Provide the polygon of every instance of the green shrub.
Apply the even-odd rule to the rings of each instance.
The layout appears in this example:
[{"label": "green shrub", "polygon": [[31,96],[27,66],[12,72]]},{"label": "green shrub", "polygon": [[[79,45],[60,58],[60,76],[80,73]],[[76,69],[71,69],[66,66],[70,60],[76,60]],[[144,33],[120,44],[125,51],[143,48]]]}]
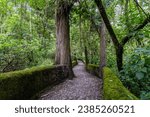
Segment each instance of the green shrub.
[{"label": "green shrub", "polygon": [[150,99],[150,49],[138,48],[137,48],[134,53],[133,53],[125,60],[126,62],[122,71],[120,72],[120,76],[123,83],[130,91],[138,97],[142,99]]}]

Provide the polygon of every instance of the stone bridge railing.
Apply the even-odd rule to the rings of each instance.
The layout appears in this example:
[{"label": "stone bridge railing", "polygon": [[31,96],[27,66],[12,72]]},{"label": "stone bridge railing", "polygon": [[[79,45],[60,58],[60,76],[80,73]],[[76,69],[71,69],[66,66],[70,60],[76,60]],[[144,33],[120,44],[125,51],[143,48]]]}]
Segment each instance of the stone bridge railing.
[{"label": "stone bridge railing", "polygon": [[116,76],[108,67],[104,67],[103,72],[103,81],[104,79],[103,87],[104,99],[109,100],[136,100],[139,99],[135,96],[126,88],[124,86],[120,80],[119,77]]},{"label": "stone bridge railing", "polygon": [[[120,80],[119,77],[118,77],[112,72],[110,68],[106,67],[104,67],[103,72],[103,99],[108,100],[135,100],[139,99],[135,96],[126,88],[124,86]],[[86,66],[87,71],[97,76],[98,76],[99,72],[99,66],[97,65],[90,64]]]},{"label": "stone bridge railing", "polygon": [[29,99],[40,91],[49,86],[52,86],[57,84],[61,82],[67,78],[69,74],[68,72],[68,68],[64,66],[46,66],[42,67],[36,67],[29,69],[22,70],[13,72],[4,73],[0,74],[0,98],[1,100],[6,99],[18,99],[20,100],[25,99]]}]

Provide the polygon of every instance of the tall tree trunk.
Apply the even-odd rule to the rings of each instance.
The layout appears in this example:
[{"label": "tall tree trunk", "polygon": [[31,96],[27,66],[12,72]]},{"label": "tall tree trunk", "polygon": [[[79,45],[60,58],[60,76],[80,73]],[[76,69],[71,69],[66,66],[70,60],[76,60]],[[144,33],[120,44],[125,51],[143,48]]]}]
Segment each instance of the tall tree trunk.
[{"label": "tall tree trunk", "polygon": [[106,66],[106,27],[104,22],[102,18],[101,26],[97,26],[94,21],[92,17],[91,20],[90,18],[91,22],[94,26],[99,36],[100,40],[100,63],[99,68],[100,72],[99,73],[99,77],[103,78],[101,77],[103,77],[103,72],[102,71],[104,66]]},{"label": "tall tree trunk", "polygon": [[116,54],[117,66],[117,67],[120,72],[123,68],[122,69],[123,65],[123,54],[124,50],[123,52],[123,46],[122,45],[118,46],[115,50],[116,50]]},{"label": "tall tree trunk", "polygon": [[57,41],[56,46],[56,56],[55,60],[56,64],[59,64],[68,66],[69,70],[69,78],[71,79],[74,75],[73,76],[72,65],[71,59],[70,48],[70,33],[69,16],[70,10],[66,3],[64,1],[63,4],[59,4],[59,5],[56,12],[56,37]]},{"label": "tall tree trunk", "polygon": [[[82,35],[81,39],[82,37],[83,43],[83,47],[85,60],[85,64],[88,65],[89,61],[88,56],[88,49],[87,45],[88,39],[88,35],[85,29],[83,27],[83,30],[81,30]],[[83,20],[83,24],[86,25],[86,22],[84,21]],[[82,29],[82,28],[81,27],[81,29]]]},{"label": "tall tree trunk", "polygon": [[85,62],[87,66],[89,62],[88,56],[88,52],[87,47],[85,44],[84,50],[85,58]]},{"label": "tall tree trunk", "polygon": [[82,36],[83,38],[82,33],[82,17],[80,13],[79,15],[79,29],[80,33],[79,31],[80,44],[80,49],[81,59],[82,57],[82,49],[83,51],[82,42]]},{"label": "tall tree trunk", "polygon": [[99,75],[102,79],[103,76],[103,74],[102,70],[105,65],[106,67],[106,30],[104,21],[102,20],[100,31],[100,38],[101,36],[100,41],[100,71]]}]

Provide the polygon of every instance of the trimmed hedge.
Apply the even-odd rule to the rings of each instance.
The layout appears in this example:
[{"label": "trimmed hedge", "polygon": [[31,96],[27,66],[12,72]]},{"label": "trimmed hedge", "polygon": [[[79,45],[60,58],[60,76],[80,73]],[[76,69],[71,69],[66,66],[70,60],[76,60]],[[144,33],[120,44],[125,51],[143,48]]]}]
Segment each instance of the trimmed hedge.
[{"label": "trimmed hedge", "polygon": [[109,100],[138,100],[138,98],[131,93],[130,94],[129,90],[124,87],[122,83],[119,79],[109,68],[105,67],[104,66],[103,73],[103,77],[104,75],[103,80],[104,80],[103,83],[104,81],[103,87],[104,99]]},{"label": "trimmed hedge", "polygon": [[68,72],[68,68],[65,66],[46,66],[42,67],[36,67],[29,69],[22,70],[13,72],[4,73],[0,74],[0,98],[1,100],[5,99],[18,99],[20,100],[25,99],[29,99],[37,93],[47,87],[53,85],[57,84],[61,82],[67,78],[69,73]]}]

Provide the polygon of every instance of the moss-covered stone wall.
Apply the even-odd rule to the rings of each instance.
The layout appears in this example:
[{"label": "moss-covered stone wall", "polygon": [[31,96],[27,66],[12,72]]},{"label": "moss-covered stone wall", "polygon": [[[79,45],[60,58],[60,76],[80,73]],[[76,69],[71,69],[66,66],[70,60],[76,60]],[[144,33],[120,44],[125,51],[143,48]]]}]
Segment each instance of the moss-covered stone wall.
[{"label": "moss-covered stone wall", "polygon": [[[125,88],[120,80],[108,67],[104,67],[103,72],[103,99],[108,100],[137,100],[138,98],[131,93],[127,88]],[[92,64],[88,64],[86,67],[86,70],[94,75],[99,76],[99,66],[97,65]]]},{"label": "moss-covered stone wall", "polygon": [[76,66],[78,64],[77,60],[73,60],[72,63],[72,67]]},{"label": "moss-covered stone wall", "polygon": [[109,68],[105,67],[104,66],[103,73],[103,81],[104,79],[103,84],[104,82],[103,87],[103,93],[104,97],[103,98],[107,100],[137,100],[138,98],[131,93],[130,92],[129,90],[124,87],[122,83],[119,79]]},{"label": "moss-covered stone wall", "polygon": [[99,77],[99,66],[97,65],[92,64],[88,64],[86,67],[86,70],[90,73]]},{"label": "moss-covered stone wall", "polygon": [[68,71],[67,67],[63,66],[46,66],[42,67],[36,67],[29,69],[22,70],[13,72],[5,73],[0,74],[0,98],[1,100],[6,99],[20,99],[18,100],[25,99],[29,99],[34,95],[45,88],[49,86],[57,84],[61,82],[67,78],[68,76]]}]

